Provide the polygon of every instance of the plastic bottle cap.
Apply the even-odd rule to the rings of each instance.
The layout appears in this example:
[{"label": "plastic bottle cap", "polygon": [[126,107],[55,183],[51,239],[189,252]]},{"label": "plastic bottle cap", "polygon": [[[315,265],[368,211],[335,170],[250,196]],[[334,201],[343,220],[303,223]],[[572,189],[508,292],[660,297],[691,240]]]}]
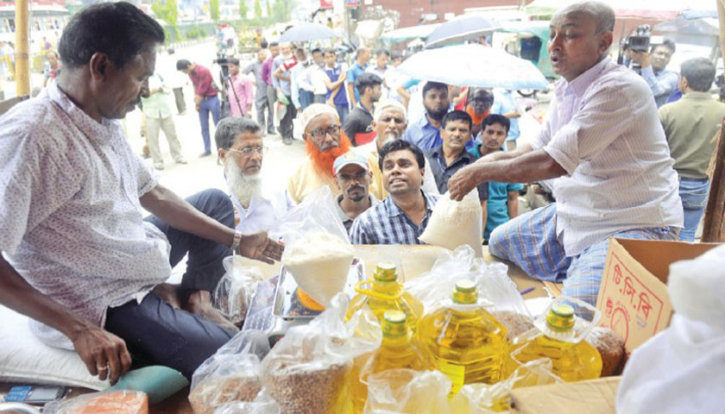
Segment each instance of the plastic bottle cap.
[{"label": "plastic bottle cap", "polygon": [[571,330],[574,327],[575,321],[574,313],[575,314],[574,308],[570,305],[564,304],[557,304],[552,306],[548,313],[546,318],[547,324],[552,330],[560,332]]},{"label": "plastic bottle cap", "polygon": [[456,283],[455,287],[457,292],[468,293],[473,292],[477,290],[477,286],[473,281],[469,280],[465,279],[467,280],[462,280]]},{"label": "plastic bottle cap", "polygon": [[478,299],[478,294],[477,287],[476,283],[470,280],[462,280],[457,282],[455,286],[455,290],[453,294],[453,302],[460,304],[473,304],[477,303]]},{"label": "plastic bottle cap", "polygon": [[405,336],[408,332],[406,321],[406,315],[404,312],[397,310],[389,310],[384,313],[382,327],[383,336],[388,337],[392,337]]},{"label": "plastic bottle cap", "polygon": [[393,282],[398,280],[397,266],[393,263],[388,262],[378,263],[376,270],[374,274],[374,280],[381,282]]}]

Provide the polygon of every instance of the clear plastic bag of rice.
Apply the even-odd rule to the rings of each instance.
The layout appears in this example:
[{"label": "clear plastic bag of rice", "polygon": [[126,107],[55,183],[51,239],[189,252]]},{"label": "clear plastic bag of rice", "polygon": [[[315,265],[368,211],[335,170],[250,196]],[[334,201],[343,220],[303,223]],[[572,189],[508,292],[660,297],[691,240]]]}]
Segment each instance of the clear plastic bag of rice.
[{"label": "clear plastic bag of rice", "polygon": [[227,257],[223,261],[223,265],[226,271],[225,275],[218,284],[212,296],[213,306],[218,309],[231,322],[238,327],[241,327],[243,323],[257,287],[258,283],[264,280],[263,272],[257,267],[245,266],[240,256],[235,255]]},{"label": "clear plastic bag of rice", "polygon": [[326,307],[330,305],[331,299],[343,290],[347,282],[349,272],[354,254],[354,248],[347,242],[332,234],[319,231],[312,231],[294,239],[290,244],[286,246],[281,261],[284,266],[291,274],[301,289],[319,303]]},{"label": "clear plastic bag of rice", "polygon": [[474,189],[459,202],[452,200],[449,193],[442,195],[438,200],[426,227],[419,240],[427,244],[439,246],[453,250],[462,245],[468,245],[473,249],[477,257],[482,257],[483,226],[482,218],[483,211],[479,199],[478,190]]},{"label": "clear plastic bag of rice", "polygon": [[195,414],[213,414],[215,410],[225,404],[233,402],[249,402],[254,401],[262,388],[257,369],[261,360],[270,349],[267,335],[259,331],[244,331],[239,333],[200,366],[193,375],[189,400]]},{"label": "clear plastic bag of rice", "polygon": [[259,372],[265,391],[278,403],[282,414],[333,414],[344,413],[351,409],[347,377],[351,369],[354,358],[373,351],[380,346],[382,335],[378,321],[371,312],[364,310],[356,313],[348,322],[343,321],[349,301],[345,294],[338,294],[333,300],[331,306],[307,325],[293,327],[287,333],[275,346],[262,362]]}]

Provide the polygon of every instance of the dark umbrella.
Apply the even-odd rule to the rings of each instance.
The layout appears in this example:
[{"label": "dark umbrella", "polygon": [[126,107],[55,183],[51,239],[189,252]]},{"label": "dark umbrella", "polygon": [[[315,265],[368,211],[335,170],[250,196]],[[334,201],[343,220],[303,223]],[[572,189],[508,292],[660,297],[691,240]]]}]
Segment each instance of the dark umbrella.
[{"label": "dark umbrella", "polygon": [[334,32],[329,27],[315,23],[302,23],[285,31],[279,39],[280,44],[281,43],[304,42],[316,40],[332,38],[336,36]]},{"label": "dark umbrella", "polygon": [[464,15],[442,24],[429,35],[426,41],[426,48],[441,46],[445,44],[460,43],[468,39],[473,39],[488,32],[498,29],[500,25],[480,15],[472,15],[466,16]]}]

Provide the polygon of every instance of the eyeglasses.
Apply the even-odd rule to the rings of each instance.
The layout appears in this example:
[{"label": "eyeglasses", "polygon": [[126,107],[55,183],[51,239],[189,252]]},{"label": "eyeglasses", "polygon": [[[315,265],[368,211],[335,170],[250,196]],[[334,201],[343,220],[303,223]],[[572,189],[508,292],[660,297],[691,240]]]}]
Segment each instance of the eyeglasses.
[{"label": "eyeglasses", "polygon": [[268,148],[269,147],[261,146],[248,146],[240,149],[231,149],[231,148],[227,151],[233,152],[237,152],[242,154],[248,156],[255,152],[260,155],[262,155],[267,152]]},{"label": "eyeglasses", "polygon": [[493,100],[491,99],[476,98],[472,98],[471,100],[472,102],[481,103],[493,103]]},{"label": "eyeglasses", "polygon": [[325,138],[327,134],[333,137],[337,137],[339,134],[341,129],[339,125],[334,125],[324,130],[320,129],[316,129],[310,132],[310,135],[314,138],[319,140]]}]

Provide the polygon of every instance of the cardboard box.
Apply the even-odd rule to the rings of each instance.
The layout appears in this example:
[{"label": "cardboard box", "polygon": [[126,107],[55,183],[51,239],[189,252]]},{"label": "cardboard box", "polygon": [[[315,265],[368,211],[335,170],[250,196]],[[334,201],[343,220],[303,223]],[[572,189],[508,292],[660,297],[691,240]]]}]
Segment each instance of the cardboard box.
[{"label": "cardboard box", "polygon": [[672,309],[666,286],[669,272],[669,265],[677,261],[692,259],[719,245],[712,243],[694,244],[681,242],[622,239],[611,239],[596,307],[603,313],[599,325],[609,327],[620,335],[625,341],[626,350],[630,352],[669,325]]},{"label": "cardboard box", "polygon": [[521,388],[512,391],[512,412],[523,414],[555,413],[560,414],[611,414],[616,412],[616,395],[621,377],[609,377],[596,380]]}]

